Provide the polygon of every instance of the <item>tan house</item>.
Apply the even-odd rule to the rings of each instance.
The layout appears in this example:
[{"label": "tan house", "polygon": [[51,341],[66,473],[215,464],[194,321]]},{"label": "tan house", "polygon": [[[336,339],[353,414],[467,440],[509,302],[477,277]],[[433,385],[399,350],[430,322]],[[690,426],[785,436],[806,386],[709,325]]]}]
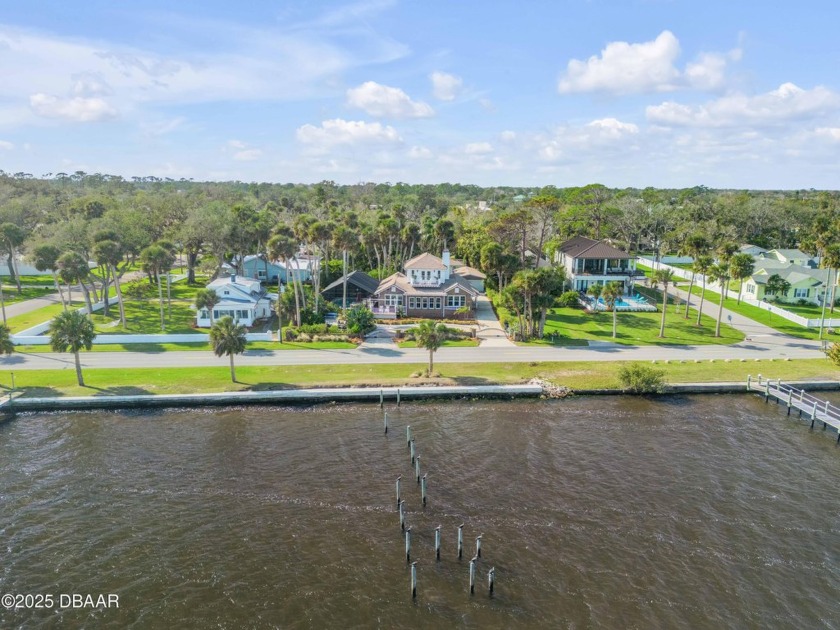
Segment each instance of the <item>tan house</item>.
[{"label": "tan house", "polygon": [[[442,259],[425,252],[406,262],[404,266],[405,273],[396,273],[383,280],[369,300],[370,307],[376,318],[389,319],[396,318],[398,314],[408,317],[427,318],[431,319],[462,318],[466,319],[474,317],[475,301],[479,293],[467,280],[453,272],[449,250],[444,250]],[[465,308],[466,312],[455,314],[457,310]]]}]

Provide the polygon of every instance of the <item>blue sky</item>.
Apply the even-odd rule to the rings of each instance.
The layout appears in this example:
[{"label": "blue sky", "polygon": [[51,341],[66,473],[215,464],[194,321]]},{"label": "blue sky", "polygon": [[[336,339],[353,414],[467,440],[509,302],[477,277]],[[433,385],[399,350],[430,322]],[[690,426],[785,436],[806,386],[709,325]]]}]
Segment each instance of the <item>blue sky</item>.
[{"label": "blue sky", "polygon": [[0,15],[0,169],[36,174],[77,171],[184,178],[287,182],[457,182],[482,185],[581,185],[598,181],[610,186],[769,188],[840,188],[840,42],[835,32],[840,6],[833,2],[789,2],[645,0],[562,0],[521,2],[382,0],[351,2],[207,2],[65,2],[7,3]]}]

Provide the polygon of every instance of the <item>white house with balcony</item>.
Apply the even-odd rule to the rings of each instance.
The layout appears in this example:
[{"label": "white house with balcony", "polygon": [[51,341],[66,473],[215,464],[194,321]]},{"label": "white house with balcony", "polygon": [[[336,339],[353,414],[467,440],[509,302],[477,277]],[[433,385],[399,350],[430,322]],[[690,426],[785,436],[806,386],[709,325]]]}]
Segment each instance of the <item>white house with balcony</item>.
[{"label": "white house with balcony", "polygon": [[[233,275],[216,279],[208,284],[206,288],[214,290],[220,299],[213,309],[212,321],[216,323],[221,317],[229,316],[236,322],[249,327],[253,326],[257,320],[269,318],[272,314],[272,307],[276,296],[263,289],[259,280]],[[196,326],[203,328],[211,327],[211,318],[208,309],[199,309],[196,314]]]},{"label": "white house with balcony", "polygon": [[409,317],[436,319],[447,319],[451,318],[470,319],[474,317],[476,299],[479,293],[467,279],[453,272],[449,251],[445,249],[441,258],[428,253],[421,254],[406,262],[404,266],[405,273],[396,273],[383,280],[369,300],[370,308],[376,317],[384,319],[396,318],[400,314]]},{"label": "white house with balcony", "polygon": [[563,243],[555,253],[555,261],[565,269],[567,281],[574,290],[586,292],[589,287],[596,284],[603,285],[610,282],[622,282],[626,294],[631,293],[636,278],[644,275],[637,271],[635,257],[605,242],[578,236]]}]

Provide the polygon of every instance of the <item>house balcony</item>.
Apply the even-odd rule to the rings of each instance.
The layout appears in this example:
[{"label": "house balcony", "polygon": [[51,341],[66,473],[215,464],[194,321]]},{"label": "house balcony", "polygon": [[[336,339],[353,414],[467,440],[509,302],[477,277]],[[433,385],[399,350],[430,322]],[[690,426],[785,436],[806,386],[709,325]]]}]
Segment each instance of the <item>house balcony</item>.
[{"label": "house balcony", "polygon": [[411,286],[422,288],[437,288],[441,286],[442,282],[441,280],[423,281],[419,281],[415,280],[410,282]]},{"label": "house balcony", "polygon": [[403,308],[400,306],[371,306],[370,309],[376,319],[396,319],[398,310]]},{"label": "house balcony", "polygon": [[605,272],[602,267],[601,269],[586,268],[586,269],[572,272],[574,276],[610,276],[633,277],[639,277],[645,275],[643,271],[635,269],[619,268],[608,268]]}]

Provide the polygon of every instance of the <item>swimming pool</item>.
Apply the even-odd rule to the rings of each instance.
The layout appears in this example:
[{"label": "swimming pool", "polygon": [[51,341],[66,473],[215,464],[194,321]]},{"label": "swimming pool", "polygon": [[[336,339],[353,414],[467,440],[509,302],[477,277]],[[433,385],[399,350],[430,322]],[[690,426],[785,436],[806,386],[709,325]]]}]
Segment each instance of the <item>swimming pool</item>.
[{"label": "swimming pool", "polygon": [[[633,296],[623,296],[616,301],[615,305],[616,311],[646,311],[650,312],[658,310],[655,304],[651,304],[644,296],[637,294]],[[595,310],[602,311],[608,310],[605,302],[602,298],[598,298],[597,302],[593,306],[593,302],[590,298],[589,306]]]}]

